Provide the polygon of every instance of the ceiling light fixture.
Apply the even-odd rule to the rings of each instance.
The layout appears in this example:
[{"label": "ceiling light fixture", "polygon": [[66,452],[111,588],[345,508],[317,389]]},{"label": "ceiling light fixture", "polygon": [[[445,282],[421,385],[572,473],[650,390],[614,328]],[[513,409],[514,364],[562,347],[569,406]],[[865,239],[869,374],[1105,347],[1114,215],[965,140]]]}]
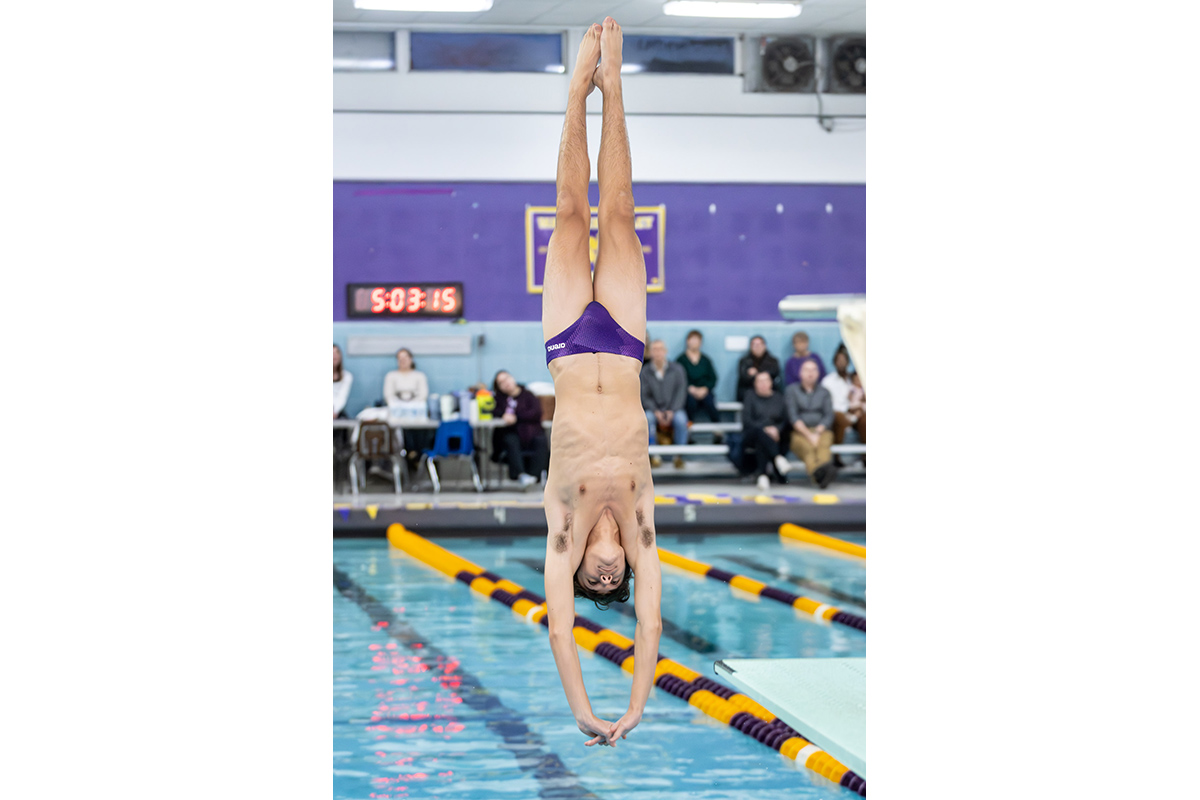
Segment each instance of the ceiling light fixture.
[{"label": "ceiling light fixture", "polygon": [[801,12],[801,5],[797,2],[742,2],[695,0],[671,0],[663,5],[663,14],[673,16],[714,17],[719,18],[740,18],[781,19],[798,17]]},{"label": "ceiling light fixture", "polygon": [[490,10],[493,5],[493,0],[354,0],[354,7],[361,10],[400,11],[411,12],[481,12]]},{"label": "ceiling light fixture", "polygon": [[335,56],[333,60],[333,70],[338,71],[387,71],[395,68],[395,63],[393,59],[373,58],[339,58]]}]

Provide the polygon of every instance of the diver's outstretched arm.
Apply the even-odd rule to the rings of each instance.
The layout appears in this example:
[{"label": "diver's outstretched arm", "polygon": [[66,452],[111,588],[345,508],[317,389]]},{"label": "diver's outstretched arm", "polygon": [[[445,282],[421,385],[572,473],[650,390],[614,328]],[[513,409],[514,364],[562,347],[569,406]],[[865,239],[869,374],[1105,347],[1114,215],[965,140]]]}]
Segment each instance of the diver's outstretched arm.
[{"label": "diver's outstretched arm", "polygon": [[[580,730],[593,738],[585,744],[609,744],[606,732],[610,730],[611,723],[597,718],[591,708],[582,677],[576,642],[573,635],[574,621],[574,593],[567,535],[553,527],[548,536],[544,573],[549,639],[558,672],[571,710]],[[547,516],[551,511],[551,503],[547,501]],[[547,490],[547,499],[552,494]]]},{"label": "diver's outstretched arm", "polygon": [[[634,572],[634,601],[637,620],[634,641],[634,666],[629,707],[625,715],[607,730],[610,742],[622,738],[639,724],[654,680],[662,625],[660,608],[661,598],[661,572],[654,532],[652,500],[640,518],[650,521],[639,530],[636,559],[631,561]],[[653,498],[652,488],[648,497]]]}]

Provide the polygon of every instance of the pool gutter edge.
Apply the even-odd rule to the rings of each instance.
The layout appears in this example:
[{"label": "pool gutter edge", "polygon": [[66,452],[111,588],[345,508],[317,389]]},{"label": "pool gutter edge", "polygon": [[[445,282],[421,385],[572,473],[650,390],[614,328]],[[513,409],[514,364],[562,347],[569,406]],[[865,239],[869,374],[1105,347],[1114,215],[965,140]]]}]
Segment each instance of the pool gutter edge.
[{"label": "pool gutter edge", "polygon": [[[655,506],[655,530],[664,534],[720,532],[724,533],[761,532],[788,522],[825,531],[860,531],[866,528],[866,503],[848,501],[830,504],[804,503],[752,504],[660,504]],[[376,509],[373,517],[365,508],[333,509],[333,538],[364,538],[385,537],[388,525],[398,522],[414,532],[427,532],[437,535],[542,535],[546,532],[545,511],[540,507],[495,505],[476,508]]]}]

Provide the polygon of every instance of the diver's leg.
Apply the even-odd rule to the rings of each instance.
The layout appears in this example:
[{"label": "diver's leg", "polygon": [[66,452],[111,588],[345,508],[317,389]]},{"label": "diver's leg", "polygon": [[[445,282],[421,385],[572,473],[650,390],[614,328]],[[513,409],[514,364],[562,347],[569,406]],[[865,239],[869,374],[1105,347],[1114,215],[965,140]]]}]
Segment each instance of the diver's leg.
[{"label": "diver's leg", "polygon": [[621,29],[611,17],[606,17],[600,41],[601,61],[595,73],[594,83],[604,93],[602,131],[597,168],[599,188],[599,242],[594,283],[594,298],[606,307],[617,323],[630,334],[645,342],[646,336],[646,271],[642,248],[634,228],[634,200],[632,192],[630,151],[623,107],[621,76]]},{"label": "diver's leg", "polygon": [[586,98],[593,88],[592,78],[600,52],[600,25],[593,25],[584,36],[571,81],[558,159],[556,181],[556,224],[548,245],[542,303],[543,339],[548,340],[560,333],[576,321],[593,298],[593,290],[589,249],[591,215],[587,192],[590,174],[586,137]]}]

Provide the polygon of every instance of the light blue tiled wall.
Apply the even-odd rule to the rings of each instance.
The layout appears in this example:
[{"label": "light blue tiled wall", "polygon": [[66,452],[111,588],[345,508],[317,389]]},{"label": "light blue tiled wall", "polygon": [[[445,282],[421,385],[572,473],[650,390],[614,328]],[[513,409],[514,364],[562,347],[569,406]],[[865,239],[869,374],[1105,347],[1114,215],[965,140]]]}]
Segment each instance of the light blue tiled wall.
[{"label": "light blue tiled wall", "polygon": [[[469,322],[462,324],[441,321],[397,322],[333,322],[333,342],[345,352],[348,337],[352,335],[397,335],[464,334],[486,337],[483,347],[472,345],[472,354],[463,356],[416,356],[417,365],[428,377],[431,392],[442,393],[462,389],[481,380],[490,386],[494,375],[500,369],[508,370],[522,383],[551,380],[545,361],[540,322]],[[686,333],[694,327],[705,335],[703,351],[712,359],[719,376],[716,391],[717,401],[734,400],[737,361],[745,352],[725,352],[723,344],[726,335],[763,335],[770,351],[784,364],[791,353],[790,338],[795,331],[804,330],[810,335],[810,346],[830,367],[833,353],[841,339],[836,322],[739,322],[708,321],[697,323],[674,321],[650,321],[648,337],[664,339],[671,359],[683,351]],[[355,376],[346,412],[352,416],[381,399],[384,375],[395,368],[394,356],[347,356],[344,365]]]}]

